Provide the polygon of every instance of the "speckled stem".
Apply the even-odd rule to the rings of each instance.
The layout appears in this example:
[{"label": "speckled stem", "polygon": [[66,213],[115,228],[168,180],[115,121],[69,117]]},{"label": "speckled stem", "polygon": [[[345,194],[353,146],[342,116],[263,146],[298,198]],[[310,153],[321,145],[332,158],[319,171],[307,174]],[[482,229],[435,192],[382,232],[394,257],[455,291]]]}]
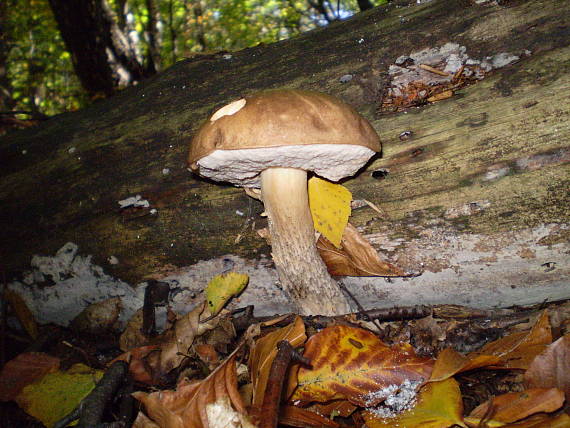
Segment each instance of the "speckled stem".
[{"label": "speckled stem", "polygon": [[350,308],[337,282],[332,279],[316,248],[314,227],[309,207],[307,187],[307,173],[303,170],[292,168],[268,168],[261,173],[262,198],[268,215],[273,257],[282,287],[289,295],[302,315],[338,315],[350,312]]}]

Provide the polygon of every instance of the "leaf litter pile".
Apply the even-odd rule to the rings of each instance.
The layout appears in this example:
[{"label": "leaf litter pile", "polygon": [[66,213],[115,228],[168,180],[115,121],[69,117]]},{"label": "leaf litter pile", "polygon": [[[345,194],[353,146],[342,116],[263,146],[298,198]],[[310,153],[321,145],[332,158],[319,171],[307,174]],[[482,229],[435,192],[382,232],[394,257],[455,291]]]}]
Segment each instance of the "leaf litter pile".
[{"label": "leaf litter pile", "polygon": [[[370,310],[335,317],[287,315],[255,318],[252,306],[232,311],[224,307],[248,285],[248,276],[238,272],[228,272],[213,277],[196,305],[184,314],[174,313],[168,305],[170,289],[166,282],[148,281],[143,306],[120,333],[115,329],[120,304],[116,298],[90,305],[66,328],[37,325],[25,302],[13,291],[5,291],[3,297],[28,338],[12,333],[10,348],[2,345],[4,364],[0,373],[0,427],[65,427],[77,421],[77,427],[195,428],[356,427],[426,427],[430,428],[463,427],[570,427],[570,302],[554,303],[534,308],[479,310],[450,305]],[[311,210],[319,236],[317,246],[330,273],[339,276],[404,276],[409,274],[384,260],[349,221],[351,194],[341,186],[314,179],[309,183]],[[158,327],[156,306],[166,306],[167,320]]]},{"label": "leaf litter pile", "polygon": [[[262,319],[253,317],[251,308],[236,314],[221,308],[224,301],[243,288],[247,276],[231,273],[216,277],[208,286],[221,287],[213,305],[205,301],[183,317],[171,314],[170,327],[160,334],[143,335],[141,317],[135,318],[115,343],[124,345],[118,356],[98,348],[103,344],[76,335],[71,331],[47,329],[42,333],[59,339],[42,343],[49,352],[23,352],[5,364],[0,376],[1,401],[15,401],[19,407],[48,427],[62,427],[75,418],[80,418],[80,426],[193,428],[210,427],[454,427],[570,427],[567,402],[570,395],[570,335],[567,331],[570,304],[550,305],[550,309],[479,311],[451,306],[433,307],[426,316],[423,310],[374,311],[335,317],[301,317],[294,314]],[[1,426],[43,426],[20,421]]]}]

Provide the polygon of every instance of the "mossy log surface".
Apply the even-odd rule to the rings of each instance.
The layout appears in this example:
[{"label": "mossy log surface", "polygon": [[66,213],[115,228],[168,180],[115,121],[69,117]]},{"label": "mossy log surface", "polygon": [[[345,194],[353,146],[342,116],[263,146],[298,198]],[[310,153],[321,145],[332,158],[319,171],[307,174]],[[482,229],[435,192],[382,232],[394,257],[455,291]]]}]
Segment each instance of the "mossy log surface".
[{"label": "mossy log surface", "polygon": [[[383,142],[383,154],[371,162],[361,174],[345,183],[356,199],[372,201],[386,213],[381,216],[367,206],[354,210],[351,221],[368,235],[384,238],[373,243],[411,269],[418,268],[402,254],[407,243],[434,227],[458,237],[512,235],[516,241],[518,231],[552,225],[538,246],[550,246],[570,241],[570,175],[568,165],[570,158],[570,2],[555,0],[509,1],[503,6],[456,0],[436,0],[419,5],[414,1],[393,3],[287,41],[231,53],[204,55],[181,61],[156,77],[81,111],[57,116],[37,127],[0,138],[0,156],[3,165],[0,175],[0,248],[3,268],[11,275],[27,268],[33,254],[54,254],[64,243],[71,241],[113,275],[131,283],[161,272],[230,253],[253,259],[270,250],[254,231],[263,225],[262,204],[247,197],[242,190],[201,180],[187,171],[186,156],[191,136],[208,114],[229,101],[261,89],[286,87],[317,90],[335,95],[351,104],[372,122]],[[466,47],[470,57],[481,58],[503,52],[530,55],[455,93],[452,98],[399,113],[378,115],[378,108],[389,65],[399,57],[426,48],[441,46],[450,41]],[[118,201],[139,194],[150,203],[150,209],[120,210]],[[370,172],[384,167],[388,173],[383,179],[375,179]],[[401,141],[398,137],[402,131],[413,131],[412,139]],[[339,78],[348,73],[355,77],[343,84]],[[108,261],[112,255],[121,262],[114,265]],[[559,272],[567,272],[568,266],[557,266]],[[437,272],[437,265],[422,267]],[[246,219],[255,218],[255,227]]]}]

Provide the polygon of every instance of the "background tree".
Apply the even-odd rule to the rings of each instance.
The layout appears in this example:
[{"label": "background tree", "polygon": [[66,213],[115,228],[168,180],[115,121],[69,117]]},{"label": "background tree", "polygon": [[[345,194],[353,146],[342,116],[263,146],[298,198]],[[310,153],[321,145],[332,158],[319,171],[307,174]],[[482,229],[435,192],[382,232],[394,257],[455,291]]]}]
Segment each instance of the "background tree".
[{"label": "background tree", "polygon": [[[77,2],[58,0],[5,0],[0,3],[0,70],[1,112],[24,111],[37,118],[86,106],[92,96],[106,96],[170,66],[180,60],[200,52],[233,51],[263,43],[269,43],[287,38],[372,7],[369,0],[114,0],[88,0]],[[376,0],[375,4],[383,4],[386,0]]]}]

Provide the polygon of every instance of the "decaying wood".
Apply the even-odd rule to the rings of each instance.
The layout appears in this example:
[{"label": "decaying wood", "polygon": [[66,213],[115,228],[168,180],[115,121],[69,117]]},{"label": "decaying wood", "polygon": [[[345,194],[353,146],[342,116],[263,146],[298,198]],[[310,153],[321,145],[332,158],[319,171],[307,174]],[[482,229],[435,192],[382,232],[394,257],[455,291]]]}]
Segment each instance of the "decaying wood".
[{"label": "decaying wood", "polygon": [[[383,152],[361,174],[345,183],[356,199],[369,201],[386,213],[383,217],[367,205],[353,211],[352,221],[389,260],[410,271],[423,271],[419,277],[387,283],[382,279],[359,279],[345,282],[366,306],[447,302],[479,306],[508,305],[569,297],[570,175],[570,68],[570,3],[553,0],[512,1],[505,5],[479,4],[465,0],[424,2],[395,2],[287,41],[227,54],[181,61],[156,77],[82,111],[58,116],[36,127],[0,139],[1,176],[0,245],[3,267],[11,276],[27,268],[33,254],[54,254],[66,241],[74,242],[109,273],[131,283],[229,253],[253,260],[270,250],[254,231],[263,225],[261,204],[248,198],[238,189],[201,180],[187,171],[185,163],[188,143],[196,128],[215,108],[259,89],[289,87],[318,90],[339,96],[372,121],[384,144]],[[378,115],[389,67],[398,57],[451,42],[465,46],[471,58],[483,58],[505,52],[520,56],[520,61],[489,73],[484,79],[454,92],[453,97],[403,112]],[[150,206],[120,209],[118,202],[139,194]]]}]

